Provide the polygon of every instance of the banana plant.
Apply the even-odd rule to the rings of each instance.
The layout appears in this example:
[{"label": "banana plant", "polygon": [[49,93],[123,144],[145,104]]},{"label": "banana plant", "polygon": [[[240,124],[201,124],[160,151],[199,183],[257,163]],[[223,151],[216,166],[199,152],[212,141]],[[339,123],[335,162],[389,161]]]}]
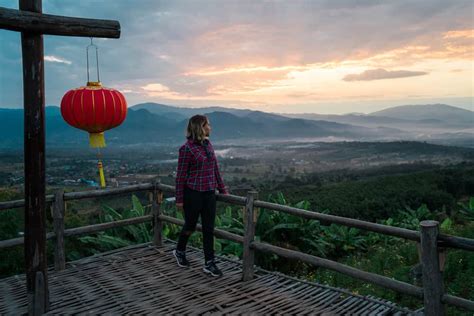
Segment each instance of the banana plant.
[{"label": "banana plant", "polygon": [[[146,223],[142,223],[137,225],[126,225],[128,226],[114,228],[107,231],[98,233],[97,236],[87,236],[79,238],[79,240],[85,243],[93,244],[101,248],[104,248],[108,250],[126,246],[138,243],[145,243],[151,241],[152,238],[151,225]],[[102,223],[122,220],[147,215],[147,212],[139,200],[135,195],[132,195],[132,208],[125,210],[121,213],[108,206],[103,206],[103,213],[100,217]]]},{"label": "banana plant", "polygon": [[[303,252],[325,257],[332,246],[331,242],[326,240],[323,235],[321,226],[319,221],[315,220],[308,220],[301,217],[288,214],[282,212],[268,211],[262,211],[259,216],[256,234],[262,238],[289,248],[297,249]],[[281,192],[277,192],[276,196],[270,195],[268,199],[272,202],[305,210],[309,210],[310,206],[309,202],[305,200],[300,201],[294,204],[289,203]]]},{"label": "banana plant", "polygon": [[398,222],[395,226],[401,227],[403,228],[415,230],[419,230],[421,221],[426,220],[431,220],[435,219],[435,214],[430,211],[426,205],[427,204],[423,204],[416,209],[411,209],[410,207],[406,207],[406,210],[400,211],[397,217]]},{"label": "banana plant", "polygon": [[332,224],[328,227],[324,227],[324,231],[328,238],[329,237],[336,252],[340,252],[340,250],[347,252],[355,250],[367,250],[367,246],[365,236],[360,235],[360,230],[355,228],[351,228],[334,224]]},{"label": "banana plant", "polygon": [[461,202],[457,204],[460,206],[460,210],[459,210],[465,220],[472,221],[474,221],[474,197],[471,197],[468,203],[465,204]]}]

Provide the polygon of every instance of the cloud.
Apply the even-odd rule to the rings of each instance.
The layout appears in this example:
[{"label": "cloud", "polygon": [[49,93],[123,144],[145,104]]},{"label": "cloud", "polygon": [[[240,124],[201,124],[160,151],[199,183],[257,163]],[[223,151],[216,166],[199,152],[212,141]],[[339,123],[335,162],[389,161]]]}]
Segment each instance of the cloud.
[{"label": "cloud", "polygon": [[158,83],[150,83],[143,86],[140,88],[145,91],[145,95],[149,97],[157,97],[171,99],[179,100],[180,99],[188,99],[188,96],[184,94],[181,94],[177,92],[172,90],[168,87],[162,84]]},{"label": "cloud", "polygon": [[378,68],[380,69],[367,70],[359,74],[350,74],[346,75],[343,79],[345,81],[366,81],[386,79],[390,79],[410,77],[417,76],[427,75],[427,72],[417,71],[408,71],[404,70],[392,71],[388,71],[384,69]]},{"label": "cloud", "polygon": [[[268,99],[276,92],[271,88],[284,86],[296,74],[303,78],[305,73],[317,73],[300,80],[298,89],[284,87],[289,102],[300,100],[309,101],[316,89],[320,95],[325,81],[334,85],[335,91],[345,74],[360,74],[366,69],[435,69],[454,60],[471,60],[474,46],[472,42],[472,0],[445,1],[441,0],[419,1],[408,0],[386,1],[361,0],[319,1],[221,1],[217,7],[215,0],[177,1],[115,1],[113,6],[107,1],[48,0],[43,3],[43,13],[90,18],[120,20],[122,33],[120,38],[112,40],[94,39],[95,44],[99,46],[101,81],[107,86],[125,88],[134,100],[167,98],[198,101],[231,99],[243,104],[252,97],[260,102],[275,103]],[[48,104],[58,104],[65,90],[84,84],[86,75],[85,48],[89,42],[88,38],[45,36],[45,56],[57,58],[46,63],[46,96]],[[0,59],[2,82],[0,86],[0,106],[22,105],[22,92],[16,88],[21,82],[21,46],[19,33],[0,30]],[[335,64],[335,70],[327,73],[314,65]],[[17,7],[17,2],[0,0],[0,6]],[[351,69],[337,67],[347,61],[358,63]],[[427,68],[419,63],[433,59],[438,61]],[[262,89],[267,89],[268,97],[254,94]],[[452,64],[449,69],[461,69],[464,64]],[[61,61],[69,67],[56,67]],[[322,83],[315,83],[316,74]]]},{"label": "cloud", "polygon": [[141,88],[147,91],[154,92],[169,92],[170,90],[169,88],[161,84],[157,83],[152,83],[154,84],[147,84]]},{"label": "cloud", "polygon": [[50,55],[46,55],[48,56],[44,56],[44,60],[49,62],[62,63],[69,65],[73,64],[72,63],[71,61],[58,57]]},{"label": "cloud", "polygon": [[465,30],[457,30],[451,31],[444,33],[444,38],[474,38],[474,29],[467,29]]}]

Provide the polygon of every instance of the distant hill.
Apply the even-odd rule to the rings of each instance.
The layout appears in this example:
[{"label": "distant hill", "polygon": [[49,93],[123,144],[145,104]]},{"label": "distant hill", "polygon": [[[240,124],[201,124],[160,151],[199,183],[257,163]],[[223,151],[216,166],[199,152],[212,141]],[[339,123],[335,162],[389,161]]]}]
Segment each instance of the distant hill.
[{"label": "distant hill", "polygon": [[[220,141],[232,140],[283,139],[287,140],[291,138],[318,138],[333,137],[345,139],[368,139],[383,138],[383,131],[387,134],[394,132],[388,130],[374,129],[331,122],[289,118],[265,112],[245,110],[237,110],[240,116],[228,112],[220,111],[205,112],[204,110],[212,110],[216,108],[199,109],[199,113],[206,114],[212,123],[213,133],[213,138]],[[127,118],[121,126],[106,132],[106,143],[112,144],[167,143],[174,143],[183,141],[190,111],[185,115],[179,112],[180,108],[158,105],[155,112],[163,114],[152,113],[144,108],[130,107],[128,113]],[[49,146],[88,146],[87,133],[69,126],[61,117],[59,107],[47,107],[46,112],[46,141]],[[0,114],[0,133],[5,136],[0,139],[0,147],[5,148],[13,147],[17,148],[23,146],[23,109],[1,109]],[[170,113],[176,113],[175,119],[170,119]],[[186,118],[181,119],[179,114]]]},{"label": "distant hill", "polygon": [[409,120],[380,116],[373,116],[365,114],[344,114],[344,115],[326,114],[302,113],[304,114],[281,114],[288,117],[301,118],[316,120],[323,120],[344,123],[350,124],[365,125],[367,124],[380,126],[401,123],[409,123],[413,122]]},{"label": "distant hill", "polygon": [[428,105],[410,105],[398,106],[375,112],[368,114],[371,116],[384,117],[388,117],[396,119],[401,119],[419,121],[427,123],[435,122],[436,123],[445,122],[463,124],[474,124],[474,112],[467,110],[443,104],[432,104]]},{"label": "distant hill", "polygon": [[155,103],[140,103],[129,108],[133,110],[145,109],[151,113],[161,115],[177,120],[187,119],[192,116],[197,114],[201,114],[215,112],[225,112],[233,114],[239,116],[244,116],[254,111],[246,110],[221,107],[206,107],[198,108],[182,107],[172,106]]},{"label": "distant hill", "polygon": [[434,104],[432,105],[411,105],[399,106],[367,114],[326,115],[309,113],[299,114],[284,114],[285,116],[303,118],[317,120],[327,120],[347,124],[351,124],[372,127],[382,126],[405,130],[428,130],[447,129],[456,131],[472,127],[474,124],[474,112],[467,110],[443,104]]},{"label": "distant hill", "polygon": [[[178,107],[153,103],[145,103],[130,107],[127,118],[121,126],[106,132],[106,140],[107,144],[130,145],[144,143],[167,143],[172,144],[183,141],[188,118],[196,113],[205,114],[210,118],[213,129],[213,139],[221,141],[232,140],[268,140],[315,139],[333,139],[366,141],[387,140],[426,140],[449,144],[451,140],[456,144],[471,146],[473,135],[472,112],[444,105],[420,106],[403,106],[376,112],[369,114],[328,115],[308,114],[281,115],[259,111],[233,109],[221,107],[192,108]],[[46,141],[49,146],[88,146],[87,133],[71,127],[62,120],[59,107],[50,106],[46,108]],[[21,147],[23,143],[23,109],[0,109],[0,132],[4,137],[0,138],[0,148]]]}]

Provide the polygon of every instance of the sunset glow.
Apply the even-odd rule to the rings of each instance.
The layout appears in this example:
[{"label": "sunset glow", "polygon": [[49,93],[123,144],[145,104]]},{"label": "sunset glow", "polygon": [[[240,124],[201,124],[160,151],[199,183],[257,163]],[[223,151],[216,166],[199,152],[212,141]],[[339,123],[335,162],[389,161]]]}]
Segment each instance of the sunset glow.
[{"label": "sunset glow", "polygon": [[[469,1],[418,4],[412,8],[409,3],[369,3],[358,5],[351,3],[328,4],[321,1],[281,3],[228,2],[221,8],[216,8],[212,2],[198,1],[159,6],[151,3],[136,5],[117,4],[118,8],[111,13],[98,5],[98,14],[119,19],[124,33],[118,41],[96,40],[103,54],[101,69],[108,85],[123,90],[131,104],[153,102],[182,106],[222,106],[284,112],[344,113],[350,111],[368,112],[390,105],[433,103],[445,103],[472,109],[474,65],[474,28]],[[50,46],[46,45],[48,103],[57,104],[66,81],[71,86],[83,85],[84,64],[82,54],[84,41],[54,38]],[[20,82],[20,67],[16,43],[3,53],[2,59],[12,64],[2,75],[2,79],[9,78],[1,93],[2,106],[20,106],[21,92],[12,94],[9,83]],[[53,1],[48,12],[60,14],[69,6],[65,3]],[[139,23],[123,13],[131,10],[146,23]],[[7,31],[1,32],[2,40]]]}]

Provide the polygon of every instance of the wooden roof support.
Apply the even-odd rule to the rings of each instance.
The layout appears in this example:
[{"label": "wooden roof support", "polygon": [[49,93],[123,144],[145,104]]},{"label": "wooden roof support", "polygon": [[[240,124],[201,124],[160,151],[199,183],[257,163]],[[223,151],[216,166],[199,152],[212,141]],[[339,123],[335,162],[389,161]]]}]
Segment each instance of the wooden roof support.
[{"label": "wooden roof support", "polygon": [[69,36],[98,37],[113,38],[120,38],[120,25],[118,21],[80,18],[75,18],[44,14],[39,12],[21,11],[0,7],[0,28],[13,31],[26,32],[32,32],[42,34]]},{"label": "wooden roof support", "polygon": [[28,311],[30,315],[44,314],[49,308],[49,303],[46,250],[46,235],[45,156],[45,106],[43,34],[72,36],[120,38],[120,25],[118,21],[73,18],[42,14],[42,0],[19,0],[19,10],[0,8],[0,29],[12,30],[21,32],[23,65],[24,117],[25,214],[25,259],[27,282],[27,293],[29,304]]}]

